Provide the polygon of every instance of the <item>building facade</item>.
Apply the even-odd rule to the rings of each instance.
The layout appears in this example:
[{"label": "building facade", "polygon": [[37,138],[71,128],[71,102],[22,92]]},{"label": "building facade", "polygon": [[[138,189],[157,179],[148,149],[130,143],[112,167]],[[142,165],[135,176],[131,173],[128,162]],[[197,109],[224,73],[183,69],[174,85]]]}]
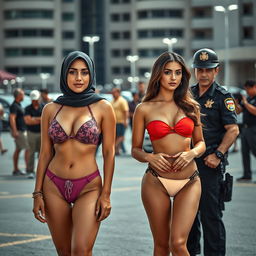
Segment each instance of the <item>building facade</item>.
[{"label": "building facade", "polygon": [[[233,0],[227,1],[215,0],[99,0],[5,0],[0,0],[0,58],[0,68],[25,78],[24,84],[28,88],[39,88],[46,86],[53,91],[58,89],[60,66],[63,56],[75,49],[82,50],[89,54],[89,44],[81,39],[85,36],[99,36],[100,40],[94,44],[94,58],[96,67],[97,83],[103,85],[117,81],[123,88],[131,88],[128,79],[131,75],[134,79],[148,81],[148,75],[156,58],[163,52],[171,49],[183,56],[190,66],[195,50],[205,47],[213,49],[217,52],[221,62],[218,80],[222,84],[227,80],[229,85],[238,86],[243,84],[246,79],[256,79],[256,0]],[[163,43],[164,37],[170,40],[175,38],[177,42],[171,44]],[[126,57],[135,55],[139,57],[134,62],[128,61]],[[41,73],[50,75],[45,82],[41,77]],[[230,10],[230,5],[237,4],[237,9]],[[215,6],[222,6],[222,11],[216,10]],[[225,74],[229,73],[228,80]],[[228,21],[227,27],[224,22]]]},{"label": "building facade", "polygon": [[80,48],[80,28],[79,1],[69,0],[1,0],[0,9],[0,39],[2,43],[0,49],[0,68],[15,74],[24,80],[22,85],[21,79],[19,86],[24,86],[28,89],[41,88],[47,88],[51,91],[55,91],[59,89],[59,82],[60,66],[64,55],[73,50]]}]

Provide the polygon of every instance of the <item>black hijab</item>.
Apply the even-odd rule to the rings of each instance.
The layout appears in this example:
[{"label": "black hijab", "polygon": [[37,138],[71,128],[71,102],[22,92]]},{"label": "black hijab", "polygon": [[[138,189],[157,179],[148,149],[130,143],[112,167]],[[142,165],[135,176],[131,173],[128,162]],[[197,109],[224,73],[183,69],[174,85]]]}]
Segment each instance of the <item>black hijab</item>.
[{"label": "black hijab", "polygon": [[[86,106],[103,99],[101,96],[95,93],[95,86],[96,82],[95,75],[95,71],[94,64],[90,57],[86,54],[80,51],[74,51],[70,53],[64,58],[64,59],[62,64],[60,78],[60,88],[63,95],[58,97],[54,102],[59,104],[64,105],[75,107],[79,107]],[[90,75],[90,80],[88,86],[84,91],[80,93],[76,93],[74,92],[68,87],[67,82],[67,73],[73,61],[77,60],[75,59],[80,59],[84,60],[87,65]]]}]

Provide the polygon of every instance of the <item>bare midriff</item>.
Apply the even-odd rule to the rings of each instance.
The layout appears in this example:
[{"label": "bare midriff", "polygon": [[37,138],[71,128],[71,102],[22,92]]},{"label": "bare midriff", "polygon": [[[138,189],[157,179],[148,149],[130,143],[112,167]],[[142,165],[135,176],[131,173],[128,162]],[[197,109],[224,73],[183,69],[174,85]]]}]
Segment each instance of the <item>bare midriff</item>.
[{"label": "bare midriff", "polygon": [[[154,153],[164,153],[169,155],[172,156],[180,152],[190,151],[191,138],[189,138],[183,137],[177,134],[170,134],[158,140],[154,140],[152,143],[153,149],[154,149]],[[182,169],[175,172],[171,170],[168,172],[162,172],[158,171],[159,175],[166,178],[175,179],[184,179],[189,178],[197,169],[196,163],[193,159],[187,166]],[[171,158],[167,158],[167,160],[171,163],[173,163],[176,159]]]},{"label": "bare midriff", "polygon": [[92,144],[83,144],[78,141],[74,139],[70,139],[65,142],[60,144],[54,144],[55,154],[48,167],[53,173],[60,177],[67,179],[74,179],[83,177],[88,175],[92,173],[98,169],[95,157],[96,151],[97,146]]}]

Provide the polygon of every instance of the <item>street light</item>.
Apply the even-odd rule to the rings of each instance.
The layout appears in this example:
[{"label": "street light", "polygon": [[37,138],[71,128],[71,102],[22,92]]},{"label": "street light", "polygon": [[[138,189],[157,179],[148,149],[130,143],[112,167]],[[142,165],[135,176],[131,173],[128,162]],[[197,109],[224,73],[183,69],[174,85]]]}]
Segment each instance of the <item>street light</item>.
[{"label": "street light", "polygon": [[84,36],[83,39],[84,42],[88,42],[89,44],[89,55],[94,62],[94,43],[99,41],[100,39],[100,37],[98,36]]},{"label": "street light", "polygon": [[116,86],[116,87],[121,89],[121,84],[123,83],[123,79],[119,78],[115,78],[114,80],[113,78],[113,82]]},{"label": "street light", "polygon": [[238,5],[236,4],[231,4],[226,7],[219,5],[221,6],[216,6],[214,7],[215,11],[224,13],[225,29],[225,48],[226,52],[225,61],[224,85],[228,86],[228,85],[230,81],[230,76],[229,57],[229,21],[228,12],[231,11],[238,9]]},{"label": "street light", "polygon": [[18,84],[20,89],[21,88],[22,90],[22,85],[25,80],[25,77],[21,77],[23,76],[19,77],[19,75],[17,78],[16,76],[16,81]]},{"label": "street light", "polygon": [[162,41],[163,43],[168,45],[168,52],[172,52],[173,50],[173,46],[172,48],[173,44],[177,43],[178,39],[177,38],[173,38],[169,39],[170,38],[164,38]]},{"label": "street light", "polygon": [[128,59],[126,60],[130,62],[131,76],[132,79],[131,79],[127,81],[131,82],[131,89],[134,90],[135,90],[136,86],[135,85],[136,81],[135,76],[136,78],[136,73],[135,62],[139,60],[139,56],[137,55],[129,55],[125,58]]},{"label": "street light", "polygon": [[40,73],[40,76],[42,80],[42,89],[47,89],[47,80],[50,76],[50,74],[48,73]]}]

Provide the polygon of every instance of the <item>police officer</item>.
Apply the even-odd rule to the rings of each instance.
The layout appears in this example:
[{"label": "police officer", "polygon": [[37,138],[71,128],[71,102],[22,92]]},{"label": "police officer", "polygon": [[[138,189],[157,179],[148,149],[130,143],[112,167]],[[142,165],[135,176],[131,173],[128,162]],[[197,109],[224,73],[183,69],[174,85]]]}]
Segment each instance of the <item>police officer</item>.
[{"label": "police officer", "polygon": [[198,213],[196,217],[188,239],[187,245],[191,256],[200,254],[200,238],[201,236],[200,221],[202,225],[204,241],[204,256],[220,256],[225,255],[225,228],[222,219],[222,212],[224,209],[224,203],[221,194],[221,186],[223,179],[223,174],[225,170],[226,158],[228,150],[235,140],[239,133],[238,127],[236,123],[236,116],[234,100],[229,92],[214,81],[219,71],[219,63],[217,55],[213,50],[205,48],[199,50],[194,54],[192,67],[195,69],[195,76],[198,83],[191,87],[192,93],[201,106],[203,130],[204,137],[207,148],[205,154],[196,160],[201,179],[202,189],[202,193]]},{"label": "police officer", "polygon": [[255,137],[256,131],[256,81],[252,80],[245,81],[244,87],[247,93],[248,97],[242,96],[241,104],[237,105],[238,109],[237,113],[243,112],[243,125],[241,139],[242,150],[243,168],[243,176],[237,179],[238,182],[242,182],[251,181],[252,177],[251,163],[250,158],[250,153],[251,151],[256,158],[256,135]]}]

